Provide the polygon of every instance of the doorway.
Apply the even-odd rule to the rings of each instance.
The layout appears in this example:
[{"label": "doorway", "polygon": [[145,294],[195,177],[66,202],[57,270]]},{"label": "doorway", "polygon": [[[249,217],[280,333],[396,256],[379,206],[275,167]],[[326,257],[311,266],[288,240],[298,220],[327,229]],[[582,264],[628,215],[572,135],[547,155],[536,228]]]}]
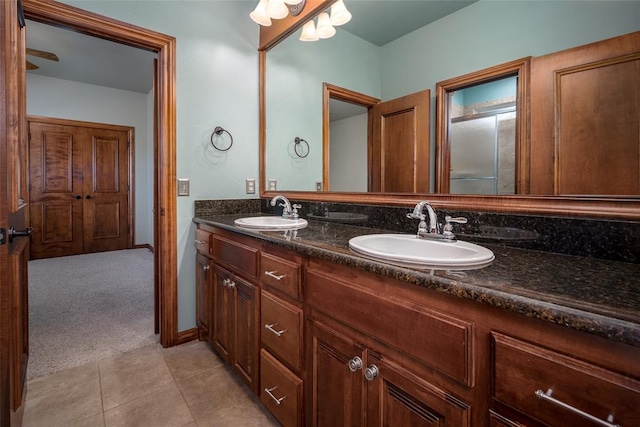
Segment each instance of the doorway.
[{"label": "doorway", "polygon": [[23,0],[25,18],[45,24],[53,25],[111,41],[155,52],[158,59],[155,76],[157,106],[154,110],[155,134],[154,163],[154,260],[157,291],[158,323],[161,344],[166,348],[178,343],[177,324],[177,243],[175,237],[176,221],[175,156],[175,98],[174,94],[176,42],[175,38],[81,10],[71,6],[57,3],[44,3],[31,0]]}]

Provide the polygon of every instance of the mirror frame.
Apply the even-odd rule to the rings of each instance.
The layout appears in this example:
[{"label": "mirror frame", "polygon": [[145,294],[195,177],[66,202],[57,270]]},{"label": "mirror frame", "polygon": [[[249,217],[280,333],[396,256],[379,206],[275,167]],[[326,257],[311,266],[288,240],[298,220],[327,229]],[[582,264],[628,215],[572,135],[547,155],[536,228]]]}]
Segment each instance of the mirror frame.
[{"label": "mirror frame", "polygon": [[[629,197],[599,196],[588,197],[510,195],[506,196],[456,195],[447,194],[367,193],[337,192],[271,191],[266,191],[266,58],[267,51],[301,27],[307,20],[316,16],[337,0],[307,0],[305,9],[300,15],[279,20],[277,26],[267,27],[260,27],[259,58],[259,156],[260,197],[268,199],[280,193],[292,200],[394,206],[411,208],[420,200],[428,199],[436,208],[452,210],[520,214],[565,216],[640,221],[640,198]],[[524,98],[528,105],[528,91]],[[530,114],[527,108],[525,115]]]}]

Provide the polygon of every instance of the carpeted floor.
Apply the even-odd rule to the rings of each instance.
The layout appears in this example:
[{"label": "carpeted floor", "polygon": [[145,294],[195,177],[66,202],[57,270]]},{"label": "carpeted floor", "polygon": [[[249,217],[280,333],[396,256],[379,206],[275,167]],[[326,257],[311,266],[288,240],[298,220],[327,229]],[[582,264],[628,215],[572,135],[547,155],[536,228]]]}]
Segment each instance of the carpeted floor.
[{"label": "carpeted floor", "polygon": [[154,301],[153,278],[153,255],[148,249],[135,249],[30,261],[28,266],[29,282],[29,335],[30,353],[27,376],[31,379],[112,356],[157,342],[157,337],[153,332],[153,311]]}]

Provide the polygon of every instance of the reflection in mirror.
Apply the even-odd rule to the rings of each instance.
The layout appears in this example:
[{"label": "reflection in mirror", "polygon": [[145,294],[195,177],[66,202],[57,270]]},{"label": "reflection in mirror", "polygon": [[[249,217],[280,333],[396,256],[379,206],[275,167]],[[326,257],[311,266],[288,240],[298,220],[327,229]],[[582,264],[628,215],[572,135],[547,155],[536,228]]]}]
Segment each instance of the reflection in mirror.
[{"label": "reflection in mirror", "polygon": [[352,192],[366,192],[368,176],[367,171],[368,117],[368,107],[343,101],[339,99],[331,98],[329,105],[329,168],[330,186],[325,186],[325,190]]},{"label": "reflection in mirror", "polygon": [[450,165],[450,194],[514,194],[515,190],[516,105],[517,77],[508,77],[499,80],[468,87],[461,90],[449,92],[447,101],[449,105],[449,143],[451,152]]}]

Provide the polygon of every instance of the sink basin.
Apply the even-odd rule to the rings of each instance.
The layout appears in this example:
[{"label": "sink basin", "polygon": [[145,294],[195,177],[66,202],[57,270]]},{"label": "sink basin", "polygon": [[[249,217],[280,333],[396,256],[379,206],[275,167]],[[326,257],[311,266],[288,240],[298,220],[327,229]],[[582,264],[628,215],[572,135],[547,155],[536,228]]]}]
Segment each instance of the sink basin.
[{"label": "sink basin", "polygon": [[309,218],[318,220],[322,221],[335,222],[350,224],[360,223],[368,221],[368,216],[363,214],[354,213],[346,212],[329,212],[325,215],[308,214]]},{"label": "sink basin", "polygon": [[234,225],[246,228],[270,230],[291,229],[300,229],[307,226],[308,222],[304,218],[294,219],[285,218],[278,216],[259,216],[255,217],[247,217],[234,220]]},{"label": "sink basin", "polygon": [[450,242],[418,238],[414,235],[400,234],[374,234],[372,235],[364,235],[353,238],[349,241],[349,248],[357,253],[383,261],[402,264],[409,267],[428,268],[464,269],[485,267],[495,258],[492,251],[484,247],[471,243],[462,241]]}]

